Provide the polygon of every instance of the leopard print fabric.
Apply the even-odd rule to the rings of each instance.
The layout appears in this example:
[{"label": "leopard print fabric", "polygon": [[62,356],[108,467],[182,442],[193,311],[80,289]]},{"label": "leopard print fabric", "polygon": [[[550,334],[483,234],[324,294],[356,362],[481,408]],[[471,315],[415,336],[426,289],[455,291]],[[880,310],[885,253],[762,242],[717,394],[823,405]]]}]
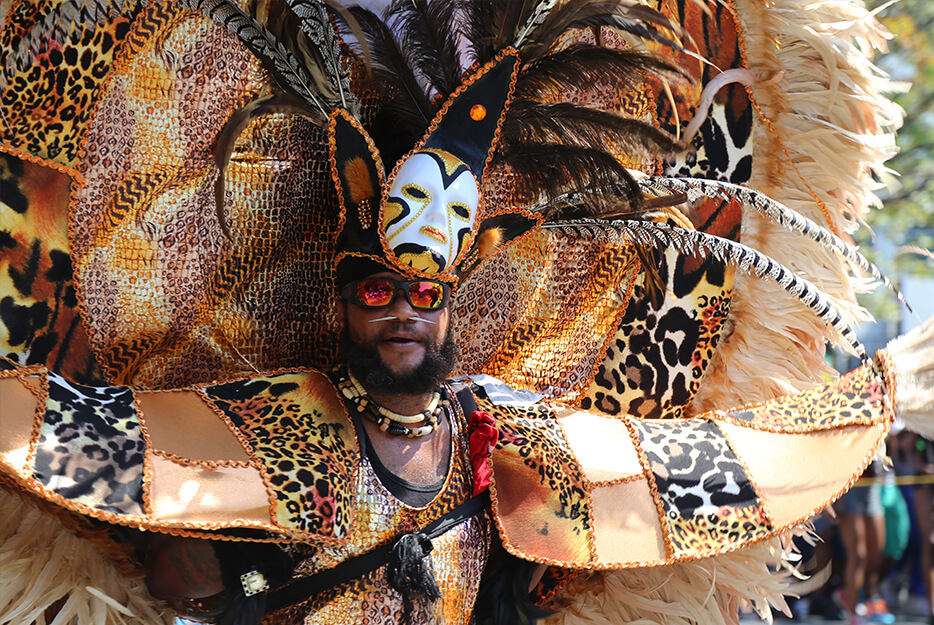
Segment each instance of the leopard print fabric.
[{"label": "leopard print fabric", "polygon": [[283,527],[327,539],[347,540],[353,520],[346,514],[353,504],[353,483],[359,460],[359,452],[352,426],[344,407],[330,381],[320,372],[288,373],[227,383],[206,388],[203,395],[237,427],[255,456],[261,461],[269,481],[276,493],[276,518]]},{"label": "leopard print fabric", "polygon": [[655,487],[663,505],[664,517],[670,529],[670,535],[675,557],[680,553],[701,553],[724,544],[724,540],[746,542],[771,535],[772,527],[761,504],[757,493],[742,464],[732,451],[724,435],[714,422],[702,419],[661,423],[636,420],[632,421],[652,471]]},{"label": "leopard print fabric", "polygon": [[5,29],[0,30],[0,47],[5,51],[17,50],[21,43],[42,40],[36,54],[25,53],[14,57],[17,63],[6,62],[0,81],[0,115],[5,121],[0,127],[3,148],[12,154],[29,155],[57,165],[71,173],[79,155],[81,143],[98,99],[139,6],[133,8],[134,2],[126,3],[126,14],[107,23],[97,24],[88,19],[77,24],[64,13],[53,18],[67,3],[36,2],[22,1],[10,9]]},{"label": "leopard print fabric", "polygon": [[555,558],[564,561],[587,561],[591,559],[593,524],[585,481],[578,462],[571,452],[563,432],[551,407],[540,404],[532,408],[493,405],[482,399],[478,405],[495,416],[500,437],[493,459],[496,499],[506,502],[515,498],[540,502],[519,525],[510,528],[506,531],[533,553],[544,540]]},{"label": "leopard print fabric", "polygon": [[[453,444],[450,467],[440,491],[430,503],[420,508],[413,508],[399,501],[380,481],[368,460],[364,458],[353,482],[356,493],[354,504],[347,512],[354,518],[355,533],[347,544],[334,545],[320,543],[293,545],[289,550],[297,562],[295,577],[305,577],[331,568],[343,561],[393,541],[399,534],[425,527],[471,497],[473,481],[464,431],[467,422],[455,399],[450,420]],[[425,623],[467,624],[471,622],[472,611],[489,548],[492,524],[488,513],[484,512],[453,527],[432,541],[431,564],[443,599],[433,604],[415,602],[408,622]],[[328,625],[332,623],[370,623],[374,625],[393,625],[399,622],[403,607],[401,596],[386,585],[387,564],[377,569],[322,592],[306,601],[296,604],[269,616],[268,625],[302,622],[308,625]]]},{"label": "leopard print fabric", "polygon": [[0,292],[0,354],[21,365],[41,364],[80,384],[101,385],[104,381],[93,354],[80,316],[70,246],[67,238],[70,179],[64,174],[0,152],[0,275],[7,277]]},{"label": "leopard print fabric", "polygon": [[[648,295],[645,274],[641,273],[622,319],[606,349],[604,357],[580,403],[580,408],[612,415],[627,414],[642,418],[677,418],[683,416],[700,388],[702,379],[724,332],[732,301],[734,270],[714,258],[686,255],[669,248],[662,253],[653,252],[651,256],[664,288],[660,301]],[[736,203],[709,200],[695,208],[694,222],[707,233],[738,240],[741,209]]]},{"label": "leopard print fabric", "polygon": [[72,384],[57,374],[49,373],[49,395],[36,446],[33,474],[36,480],[55,494],[95,509],[121,514],[142,515],[144,509],[143,478],[145,447],[133,394],[129,388],[111,387],[97,388]]},{"label": "leopard print fabric", "polygon": [[809,430],[855,424],[873,424],[872,407],[883,401],[884,391],[879,377],[865,375],[865,366],[846,374],[829,383],[812,388],[784,401],[779,402],[773,401],[745,409],[729,412],[729,419],[760,429],[772,431],[792,431],[805,429]]}]

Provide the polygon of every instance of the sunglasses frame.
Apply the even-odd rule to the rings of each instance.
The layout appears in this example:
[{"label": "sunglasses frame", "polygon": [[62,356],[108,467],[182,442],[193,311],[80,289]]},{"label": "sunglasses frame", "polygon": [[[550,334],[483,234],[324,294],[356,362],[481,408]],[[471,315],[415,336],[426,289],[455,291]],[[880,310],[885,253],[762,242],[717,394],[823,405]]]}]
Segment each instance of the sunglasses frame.
[{"label": "sunglasses frame", "polygon": [[[367,309],[373,309],[386,308],[392,305],[396,300],[397,295],[400,290],[404,292],[406,299],[411,307],[416,310],[429,311],[438,311],[444,309],[449,303],[451,292],[450,285],[439,281],[427,279],[405,280],[401,281],[388,278],[366,278],[358,280],[354,280],[343,287],[341,291],[341,297],[349,302]],[[391,298],[386,304],[378,305],[369,305],[360,300],[358,289],[359,284],[368,281],[380,281],[392,283],[394,287]],[[442,289],[442,295],[441,304],[437,307],[433,308],[417,306],[412,301],[409,289],[410,285],[425,282],[440,285]]]}]

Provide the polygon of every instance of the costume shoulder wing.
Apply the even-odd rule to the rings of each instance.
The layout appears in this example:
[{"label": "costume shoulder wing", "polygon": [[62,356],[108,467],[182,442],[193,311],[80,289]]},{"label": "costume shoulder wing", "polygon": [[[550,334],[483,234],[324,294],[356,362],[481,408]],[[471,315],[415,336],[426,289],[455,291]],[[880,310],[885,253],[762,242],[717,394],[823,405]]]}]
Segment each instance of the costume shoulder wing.
[{"label": "costume shoulder wing", "polygon": [[629,417],[606,417],[564,408],[492,406],[500,431],[500,442],[491,455],[496,518],[507,549],[525,559],[566,567],[606,569],[657,566],[719,555],[768,539],[808,519],[835,500],[854,482],[878,451],[893,418],[883,391],[883,382],[868,365],[810,391],[731,411],[706,413],[693,419],[642,420]]},{"label": "costume shoulder wing", "polygon": [[[0,391],[4,399],[0,408],[0,472],[9,489],[33,495],[71,511],[119,525],[201,536],[210,531],[253,530],[239,536],[258,538],[271,535],[333,542],[346,539],[350,530],[346,508],[359,454],[353,427],[332,384],[324,375],[313,371],[288,372],[190,390],[163,392],[143,392],[124,387],[90,387],[71,383],[56,374],[37,368],[2,372]],[[289,442],[288,454],[280,448],[285,436]]]}]

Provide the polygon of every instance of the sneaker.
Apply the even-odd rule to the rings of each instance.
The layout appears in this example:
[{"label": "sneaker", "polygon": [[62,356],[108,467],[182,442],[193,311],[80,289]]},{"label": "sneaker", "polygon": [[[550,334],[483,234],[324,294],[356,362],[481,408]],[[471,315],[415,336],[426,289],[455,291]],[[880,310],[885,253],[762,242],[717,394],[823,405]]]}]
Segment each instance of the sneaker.
[{"label": "sneaker", "polygon": [[901,611],[907,616],[927,616],[931,614],[931,606],[927,597],[922,595],[910,594],[904,604]]},{"label": "sneaker", "polygon": [[877,596],[866,602],[867,618],[872,623],[878,623],[882,625],[894,625],[896,618],[888,609],[885,599],[880,596]]}]

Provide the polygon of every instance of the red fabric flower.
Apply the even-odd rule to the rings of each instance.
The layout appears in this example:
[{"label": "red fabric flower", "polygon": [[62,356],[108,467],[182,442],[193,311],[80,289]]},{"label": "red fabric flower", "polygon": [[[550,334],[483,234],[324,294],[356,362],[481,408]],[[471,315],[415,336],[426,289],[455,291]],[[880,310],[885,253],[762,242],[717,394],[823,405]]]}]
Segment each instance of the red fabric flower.
[{"label": "red fabric flower", "polygon": [[491,480],[491,469],[487,461],[499,438],[499,433],[496,427],[494,418],[488,412],[477,410],[470,415],[468,426],[470,460],[474,476],[473,496],[479,494],[488,488]]}]

